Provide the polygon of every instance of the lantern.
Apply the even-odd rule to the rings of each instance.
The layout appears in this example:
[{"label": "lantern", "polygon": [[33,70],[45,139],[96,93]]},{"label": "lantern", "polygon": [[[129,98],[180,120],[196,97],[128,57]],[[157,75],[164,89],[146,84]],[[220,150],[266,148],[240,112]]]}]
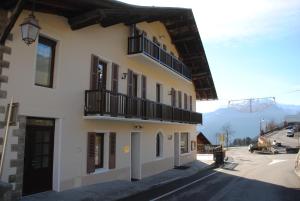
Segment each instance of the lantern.
[{"label": "lantern", "polygon": [[24,19],[23,23],[20,25],[21,29],[22,39],[27,45],[29,45],[35,41],[39,33],[40,27],[37,20],[36,19],[33,13],[31,13],[28,17]]}]

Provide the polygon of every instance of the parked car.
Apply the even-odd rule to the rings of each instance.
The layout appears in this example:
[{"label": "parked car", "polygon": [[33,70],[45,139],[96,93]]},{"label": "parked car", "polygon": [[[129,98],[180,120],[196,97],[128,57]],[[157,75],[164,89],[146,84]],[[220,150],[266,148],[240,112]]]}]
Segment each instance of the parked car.
[{"label": "parked car", "polygon": [[294,137],[294,130],[292,129],[288,129],[290,130],[287,130],[286,136],[289,137]]}]

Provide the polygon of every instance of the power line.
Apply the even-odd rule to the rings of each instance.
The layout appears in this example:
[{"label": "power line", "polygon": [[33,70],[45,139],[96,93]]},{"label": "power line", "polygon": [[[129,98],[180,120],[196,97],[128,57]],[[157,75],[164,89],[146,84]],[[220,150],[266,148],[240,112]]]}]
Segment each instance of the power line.
[{"label": "power line", "polygon": [[251,112],[249,113],[255,112],[259,112],[264,110],[276,104],[275,97],[264,97],[262,98],[253,98],[234,100],[229,100],[228,103],[228,107],[235,109],[242,112]]}]

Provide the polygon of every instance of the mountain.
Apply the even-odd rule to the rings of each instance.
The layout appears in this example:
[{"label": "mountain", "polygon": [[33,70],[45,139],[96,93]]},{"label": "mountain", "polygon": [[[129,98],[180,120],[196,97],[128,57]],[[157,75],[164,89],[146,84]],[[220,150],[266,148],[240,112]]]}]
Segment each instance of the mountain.
[{"label": "mountain", "polygon": [[222,132],[222,127],[226,124],[230,124],[234,133],[232,138],[254,137],[258,135],[260,127],[260,121],[263,129],[269,121],[274,121],[277,123],[282,123],[286,115],[292,115],[300,112],[300,105],[294,105],[274,104],[269,107],[265,108],[258,112],[251,112],[240,111],[239,109],[231,108],[221,108],[213,112],[203,114],[203,125],[198,125],[197,130],[203,133],[214,145],[216,142],[216,133]]}]

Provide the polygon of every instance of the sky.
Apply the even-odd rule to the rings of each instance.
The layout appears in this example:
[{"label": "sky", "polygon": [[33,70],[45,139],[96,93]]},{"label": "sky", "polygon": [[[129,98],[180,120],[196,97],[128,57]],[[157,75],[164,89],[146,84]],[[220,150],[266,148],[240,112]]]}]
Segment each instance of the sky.
[{"label": "sky", "polygon": [[202,40],[219,99],[218,101],[197,101],[197,111],[205,113],[213,111],[221,107],[227,107],[229,100],[252,98],[274,97],[277,103],[293,105],[300,105],[300,0],[187,0],[122,0],[125,2],[138,5],[153,6],[183,7],[192,8],[200,35]]}]

